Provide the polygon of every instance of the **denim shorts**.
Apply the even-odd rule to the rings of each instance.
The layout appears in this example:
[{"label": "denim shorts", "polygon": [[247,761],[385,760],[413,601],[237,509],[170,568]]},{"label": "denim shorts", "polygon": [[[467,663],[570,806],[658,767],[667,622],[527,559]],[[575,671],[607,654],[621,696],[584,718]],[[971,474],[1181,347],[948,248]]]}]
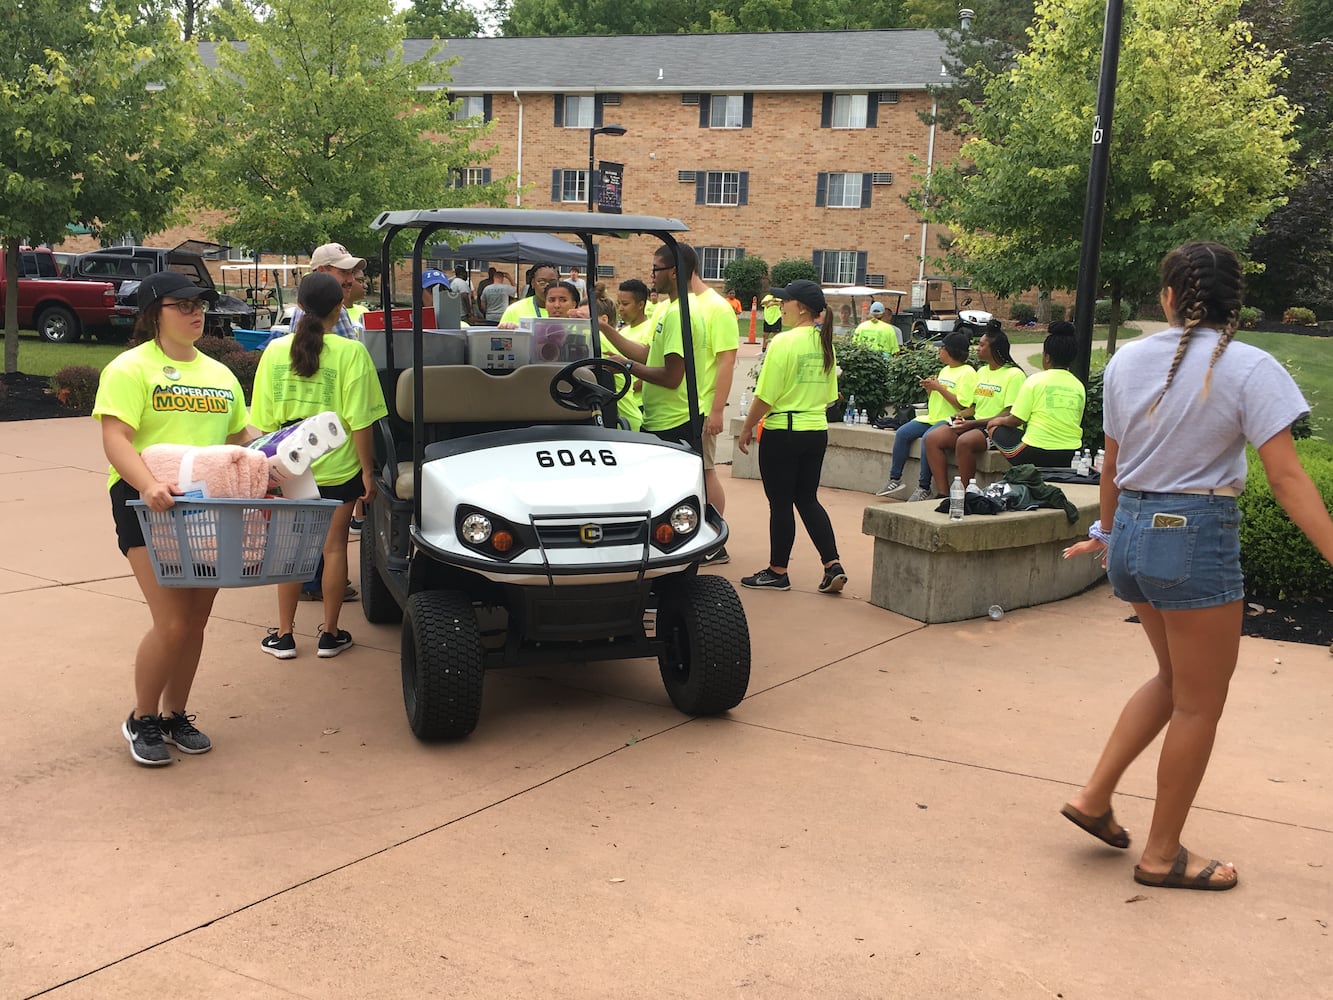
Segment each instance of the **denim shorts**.
[{"label": "denim shorts", "polygon": [[[1243,599],[1244,585],[1240,564],[1239,511],[1235,497],[1207,494],[1170,494],[1121,490],[1116,512],[1107,564],[1108,575],[1116,596],[1131,603],[1146,603],[1159,610],[1181,610],[1214,607]],[[1184,526],[1152,526],[1155,514],[1174,514],[1187,520]]]}]

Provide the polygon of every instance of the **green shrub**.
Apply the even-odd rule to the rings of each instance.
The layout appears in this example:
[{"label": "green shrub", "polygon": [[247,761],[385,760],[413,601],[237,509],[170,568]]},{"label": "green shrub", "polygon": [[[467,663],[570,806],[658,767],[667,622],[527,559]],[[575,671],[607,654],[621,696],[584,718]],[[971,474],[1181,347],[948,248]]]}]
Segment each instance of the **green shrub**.
[{"label": "green shrub", "polygon": [[1103,423],[1103,380],[1106,357],[1098,359],[1094,357],[1092,361],[1086,391],[1085,406],[1082,423],[1082,431],[1083,447],[1091,449],[1094,453],[1104,446],[1105,438]]},{"label": "green shrub", "polygon": [[1031,305],[1025,302],[1016,300],[1010,304],[1009,317],[1018,324],[1022,325],[1035,321],[1036,309]]},{"label": "green shrub", "polygon": [[65,406],[83,412],[92,412],[100,379],[100,370],[90,366],[71,365],[59,369],[50,379],[51,386],[60,403]]},{"label": "green shrub", "polygon": [[770,278],[772,286],[785,286],[794,280],[803,279],[819,283],[820,277],[813,264],[809,259],[788,257],[780,260],[771,267]]},{"label": "green shrub", "polygon": [[1049,307],[1049,312],[1050,322],[1062,321],[1066,319],[1067,311],[1065,305],[1060,303],[1051,303]]},{"label": "green shrub", "polygon": [[1254,329],[1264,318],[1263,311],[1256,307],[1250,306],[1243,306],[1239,311],[1239,324],[1241,328],[1248,329]]},{"label": "green shrub", "polygon": [[1309,326],[1316,326],[1316,316],[1312,309],[1301,307],[1290,307],[1283,313],[1283,323],[1288,325]]},{"label": "green shrub", "polygon": [[195,343],[196,349],[210,357],[220,361],[225,355],[242,349],[239,343],[231,338],[226,338],[214,335],[207,335],[199,338]]},{"label": "green shrub", "polygon": [[[1243,517],[1240,528],[1241,562],[1249,593],[1256,596],[1280,599],[1300,599],[1333,595],[1333,570],[1276,501],[1256,451],[1247,448],[1249,468],[1245,490],[1239,501]],[[1296,450],[1304,468],[1319,490],[1326,506],[1333,504],[1333,444],[1310,439],[1296,442]]]},{"label": "green shrub", "polygon": [[888,390],[893,362],[908,352],[902,351],[891,360],[886,358],[882,352],[853,341],[841,341],[836,344],[837,364],[841,369],[838,384],[841,402],[845,402],[849,395],[855,395],[858,409],[867,411],[867,420],[873,420],[884,413],[888,400]]},{"label": "green shrub", "polygon": [[[1094,321],[1095,325],[1109,325],[1111,317],[1111,299],[1100,299],[1095,302]],[[1120,304],[1120,322],[1126,322],[1136,318],[1137,308],[1136,304],[1123,299]],[[1054,314],[1051,321],[1055,319]]]},{"label": "green shrub", "polygon": [[891,409],[910,408],[926,399],[928,394],[919,384],[921,379],[932,377],[937,374],[941,366],[937,349],[926,342],[905,348],[888,360],[888,368],[885,399],[886,406]]},{"label": "green shrub", "polygon": [[768,277],[769,269],[763,258],[753,255],[735,258],[724,267],[723,276],[725,284],[733,288],[744,309],[749,309],[752,301],[761,296],[765,279]]},{"label": "green shrub", "polygon": [[237,350],[224,354],[219,360],[235,374],[245,394],[247,400],[253,400],[253,384],[258,365],[262,352],[254,351]]}]

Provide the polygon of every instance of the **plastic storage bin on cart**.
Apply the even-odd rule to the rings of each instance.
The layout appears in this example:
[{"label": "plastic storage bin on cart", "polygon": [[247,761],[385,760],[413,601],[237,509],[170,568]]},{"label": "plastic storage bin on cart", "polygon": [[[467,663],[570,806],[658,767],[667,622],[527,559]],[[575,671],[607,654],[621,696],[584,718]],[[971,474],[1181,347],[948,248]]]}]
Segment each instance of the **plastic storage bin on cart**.
[{"label": "plastic storage bin on cart", "polygon": [[261,331],[233,328],[232,333],[235,340],[248,351],[261,351],[273,339],[282,335],[285,331],[276,331],[272,329]]},{"label": "plastic storage bin on cart", "polygon": [[528,329],[502,329],[491,327],[472,327],[467,329],[467,364],[491,372],[509,372],[525,366],[530,363],[532,356],[532,331]]},{"label": "plastic storage bin on cart", "polygon": [[577,361],[591,356],[590,341],[592,331],[591,320],[584,318],[539,318],[525,317],[520,322],[520,328],[533,330],[532,363],[567,363]]},{"label": "plastic storage bin on cart", "polygon": [[156,578],[163,587],[207,587],[234,588],[310,580],[317,568],[333,511],[340,505],[337,500],[179,499],[168,511],[151,511],[142,500],[129,501],[138,515]]}]

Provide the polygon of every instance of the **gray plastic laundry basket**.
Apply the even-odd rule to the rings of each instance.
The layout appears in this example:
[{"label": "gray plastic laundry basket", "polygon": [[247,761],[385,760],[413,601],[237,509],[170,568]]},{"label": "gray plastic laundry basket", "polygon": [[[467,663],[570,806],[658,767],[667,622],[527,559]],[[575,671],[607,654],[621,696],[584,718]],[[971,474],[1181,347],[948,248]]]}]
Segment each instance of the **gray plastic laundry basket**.
[{"label": "gray plastic laundry basket", "polygon": [[168,511],[152,511],[140,500],[129,501],[129,506],[136,508],[156,578],[163,587],[207,587],[234,588],[310,580],[318,565],[333,512],[340,504],[335,500],[290,500],[210,499],[206,500],[178,500]]}]

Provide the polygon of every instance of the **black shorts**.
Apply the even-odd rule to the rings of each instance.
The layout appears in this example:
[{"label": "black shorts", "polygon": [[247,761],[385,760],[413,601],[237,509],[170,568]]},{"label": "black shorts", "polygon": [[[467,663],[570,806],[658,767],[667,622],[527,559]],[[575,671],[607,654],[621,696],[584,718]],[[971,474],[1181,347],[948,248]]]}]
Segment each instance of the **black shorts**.
[{"label": "black shorts", "polygon": [[127,501],[140,499],[140,493],[124,480],[120,479],[111,487],[109,492],[119,548],[123,555],[127,555],[129,550],[136,547],[145,547],[146,543],[136,508],[132,508],[127,505]]},{"label": "black shorts", "polygon": [[[668,443],[679,443],[688,446],[692,446],[691,422],[686,422],[671,428],[649,431],[644,431]],[[701,413],[696,424],[701,432],[703,424],[703,417]]]},{"label": "black shorts", "polygon": [[342,484],[330,485],[318,485],[321,498],[337,500],[343,503],[351,503],[362,497],[365,492],[360,472]]}]

